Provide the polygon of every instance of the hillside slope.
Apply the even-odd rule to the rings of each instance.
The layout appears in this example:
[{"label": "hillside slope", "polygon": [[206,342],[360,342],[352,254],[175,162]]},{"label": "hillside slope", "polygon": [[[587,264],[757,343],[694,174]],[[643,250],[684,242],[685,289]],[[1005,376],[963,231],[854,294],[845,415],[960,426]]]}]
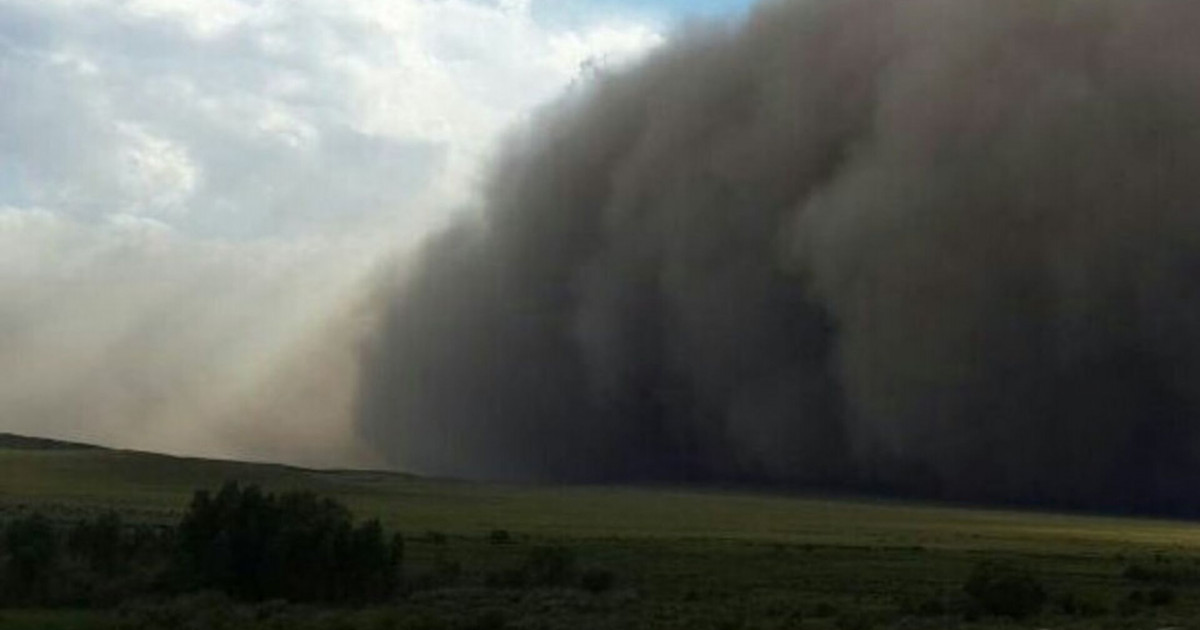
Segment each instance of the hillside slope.
[{"label": "hillside slope", "polygon": [[0,448],[4,449],[27,450],[97,450],[103,448],[95,445],[57,440],[45,438],[31,437],[6,433],[0,433]]},{"label": "hillside slope", "polygon": [[472,535],[499,527],[537,535],[570,537],[677,538],[959,548],[1085,549],[1133,546],[1200,549],[1200,527],[1185,522],[1051,514],[919,505],[883,501],[821,499],[698,488],[578,487],[504,486],[426,479],[396,473],[310,470],[286,466],[174,457],[148,453],[48,444],[39,449],[28,446],[42,442],[7,435],[0,439],[0,510],[41,510],[63,518],[113,506],[138,520],[164,522],[174,520],[197,488],[215,488],[229,479],[258,484],[273,490],[305,489],[341,498],[360,515],[380,517],[389,526],[412,531],[438,530]]}]

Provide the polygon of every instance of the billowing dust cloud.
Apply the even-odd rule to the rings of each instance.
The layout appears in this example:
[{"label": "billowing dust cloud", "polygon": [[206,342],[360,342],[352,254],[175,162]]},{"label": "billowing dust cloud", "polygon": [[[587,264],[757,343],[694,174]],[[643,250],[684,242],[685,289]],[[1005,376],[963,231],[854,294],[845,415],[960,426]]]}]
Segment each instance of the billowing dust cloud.
[{"label": "billowing dust cloud", "polygon": [[693,28],[635,70],[599,78],[542,115],[513,140],[495,167],[486,207],[428,243],[418,266],[396,282],[385,321],[366,350],[358,410],[360,432],[396,465],[422,472],[484,478],[570,481],[709,480],[890,492],[919,496],[1180,512],[1200,510],[1200,145],[1200,3],[1189,0],[826,0],[768,3],[739,26]]}]

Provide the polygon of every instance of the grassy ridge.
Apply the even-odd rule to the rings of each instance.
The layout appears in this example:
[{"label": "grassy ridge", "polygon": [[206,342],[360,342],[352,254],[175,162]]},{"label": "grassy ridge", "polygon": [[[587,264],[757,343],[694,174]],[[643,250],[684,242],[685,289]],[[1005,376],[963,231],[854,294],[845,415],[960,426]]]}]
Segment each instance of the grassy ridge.
[{"label": "grassy ridge", "polygon": [[194,490],[235,479],[277,490],[306,489],[340,498],[362,516],[378,517],[391,527],[409,530],[433,529],[471,535],[501,527],[539,535],[572,537],[701,538],[794,543],[905,546],[915,545],[970,549],[1084,550],[1120,547],[1200,550],[1200,527],[1188,522],[917,505],[885,501],[818,499],[727,491],[668,488],[502,486],[433,480],[388,473],[307,470],[283,466],[171,457],[130,451],[6,448],[0,440],[0,506],[28,505],[52,512],[113,506],[144,519],[173,519],[186,504]]},{"label": "grassy ridge", "polygon": [[[960,598],[966,576],[983,560],[1015,561],[1037,572],[1055,603],[1068,598],[1096,604],[1093,613],[1082,617],[1053,602],[1029,627],[1183,627],[1200,616],[1200,527],[1188,522],[975,509],[881,501],[818,499],[769,494],[681,488],[557,487],[482,485],[385,473],[307,470],[283,466],[177,458],[143,453],[94,449],[5,447],[0,439],[0,511],[38,510],[65,519],[114,506],[134,520],[167,522],[177,518],[194,490],[235,479],[271,490],[305,489],[339,498],[362,517],[375,517],[410,536],[410,566],[415,574],[452,563],[461,576],[454,590],[417,593],[406,603],[405,614],[450,618],[468,610],[501,610],[520,627],[571,628],[764,628],[1019,627],[999,619],[909,618],[921,605]],[[569,545],[582,564],[608,569],[620,578],[620,589],[597,600],[580,595],[512,594],[476,588],[497,568],[517,564],[531,547],[544,544]],[[1152,606],[1140,602],[1150,590],[1164,586],[1171,590],[1171,602]],[[487,534],[499,528],[513,533],[513,544],[492,545]],[[1131,580],[1129,569],[1143,567],[1150,579]],[[427,530],[445,535],[425,538]]]}]

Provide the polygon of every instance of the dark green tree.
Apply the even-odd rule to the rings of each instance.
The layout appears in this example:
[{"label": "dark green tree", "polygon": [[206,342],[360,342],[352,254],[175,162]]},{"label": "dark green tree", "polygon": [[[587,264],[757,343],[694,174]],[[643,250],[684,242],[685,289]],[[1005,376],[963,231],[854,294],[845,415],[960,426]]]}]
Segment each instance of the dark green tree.
[{"label": "dark green tree", "polygon": [[125,543],[123,536],[123,522],[118,513],[109,511],[91,520],[83,520],[76,524],[67,535],[66,547],[69,554],[85,563],[93,571],[104,576],[112,576],[118,574],[124,565],[130,551]]},{"label": "dark green tree", "polygon": [[4,530],[4,540],[7,553],[6,574],[7,590],[18,603],[35,603],[47,595],[49,579],[58,563],[60,548],[58,537],[51,522],[38,512],[29,516],[12,520]]},{"label": "dark green tree", "polygon": [[351,512],[334,500],[320,498],[310,492],[285,493],[279,496],[262,492],[258,487],[227,484],[214,498],[205,492],[197,492],[178,530],[178,573],[185,589],[211,588],[243,600],[286,599],[294,601],[361,602],[385,600],[396,590],[403,553],[389,544],[379,521],[369,521],[355,528]]}]

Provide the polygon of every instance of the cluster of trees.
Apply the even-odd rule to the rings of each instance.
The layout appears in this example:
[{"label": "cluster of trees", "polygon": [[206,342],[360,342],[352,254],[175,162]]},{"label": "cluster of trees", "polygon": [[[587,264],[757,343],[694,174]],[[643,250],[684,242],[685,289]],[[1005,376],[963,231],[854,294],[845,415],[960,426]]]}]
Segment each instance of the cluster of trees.
[{"label": "cluster of trees", "polygon": [[65,529],[37,513],[7,522],[0,537],[0,605],[102,605],[114,603],[133,593],[149,592],[161,587],[172,550],[173,532],[168,528],[126,525],[116,513],[109,513],[82,520]]},{"label": "cluster of trees", "polygon": [[[446,555],[447,536],[429,531],[422,540],[436,552],[405,572],[405,538],[386,532],[377,519],[358,522],[343,504],[310,492],[269,493],[256,486],[228,483],[216,492],[197,491],[177,525],[128,524],[114,511],[71,523],[55,521],[35,512],[0,522],[0,607],[110,607],[134,599],[169,599],[191,593],[221,593],[239,602],[287,601],[301,603],[360,605],[387,601],[409,591],[457,586],[463,577],[462,567]],[[480,576],[485,587],[501,589],[570,588],[598,593],[614,587],[615,575],[602,569],[578,567],[571,549],[558,546],[533,546],[517,562],[494,568]],[[514,543],[507,531],[495,530],[488,539],[494,546]]]},{"label": "cluster of trees", "polygon": [[196,493],[181,522],[175,527],[130,526],[112,512],[65,527],[36,513],[6,522],[0,536],[0,606],[110,605],[132,596],[215,590],[246,601],[285,599],[297,602],[362,603],[387,599],[400,588],[404,547],[401,535],[386,536],[377,519],[356,525],[350,511],[338,502],[308,492],[264,493],[260,488],[229,483],[214,495],[202,490]]},{"label": "cluster of trees", "polygon": [[400,582],[404,548],[402,535],[396,534],[388,541],[378,520],[371,520],[355,527],[351,513],[338,502],[306,492],[267,495],[254,485],[243,489],[236,484],[228,484],[214,497],[198,491],[178,529],[178,546],[180,577],[190,590],[215,589],[244,600],[287,599],[293,601],[342,602],[382,601],[395,592]]}]

